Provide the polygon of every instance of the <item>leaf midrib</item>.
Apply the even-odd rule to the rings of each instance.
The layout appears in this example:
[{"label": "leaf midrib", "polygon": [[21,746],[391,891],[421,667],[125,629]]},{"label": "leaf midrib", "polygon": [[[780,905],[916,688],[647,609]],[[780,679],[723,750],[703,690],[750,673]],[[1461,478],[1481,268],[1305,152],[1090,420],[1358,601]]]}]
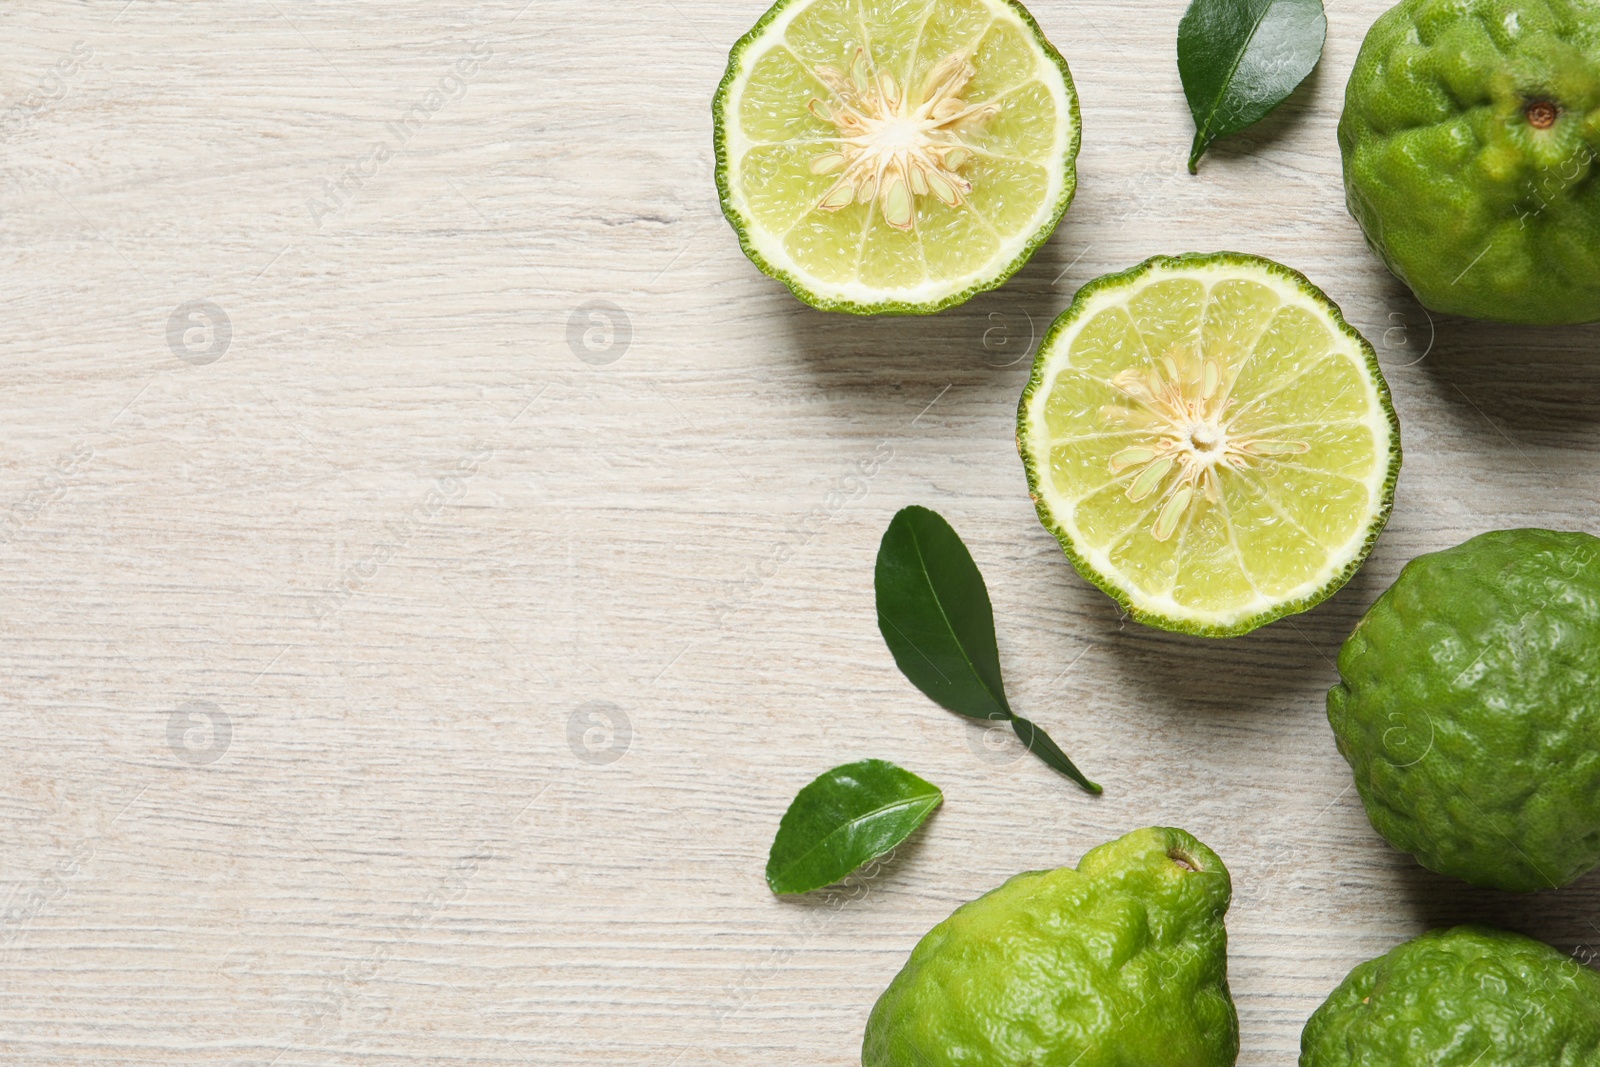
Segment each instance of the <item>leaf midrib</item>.
[{"label": "leaf midrib", "polygon": [[1201,129],[1201,136],[1206,137],[1209,142],[1214,120],[1223,100],[1227,97],[1233,81],[1242,62],[1266,18],[1278,0],[1266,0],[1259,15],[1246,38],[1221,86],[1220,90],[1207,113],[1205,123]]},{"label": "leaf midrib", "polygon": [[903,809],[908,809],[920,804],[926,804],[931,809],[942,797],[941,792],[935,791],[889,802],[838,825],[824,835],[812,846],[779,871],[774,880],[780,882],[808,859],[823,849],[828,842],[843,832],[850,830],[877,816]]},{"label": "leaf midrib", "polygon": [[[927,581],[946,628],[968,667],[997,706],[1010,716],[1014,715],[1003,692],[996,693],[989,685],[973,661],[965,644],[955,630],[944,605],[927,560],[924,555],[917,530],[913,524],[910,530],[919,565]],[[996,643],[996,657],[998,660],[998,647]]]}]

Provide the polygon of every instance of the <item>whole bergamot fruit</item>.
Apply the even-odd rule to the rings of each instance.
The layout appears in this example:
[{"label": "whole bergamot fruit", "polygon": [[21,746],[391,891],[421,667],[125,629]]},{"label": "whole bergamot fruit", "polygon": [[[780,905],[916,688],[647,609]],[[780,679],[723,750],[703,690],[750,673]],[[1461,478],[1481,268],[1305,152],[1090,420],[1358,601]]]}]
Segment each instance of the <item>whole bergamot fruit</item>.
[{"label": "whole bergamot fruit", "polygon": [[1232,896],[1230,875],[1213,851],[1183,830],[1148,827],[1086,853],[1078,867],[1019,874],[994,891],[961,907],[924,937],[875,1006],[866,1028],[862,1067],[1121,1067],[1159,1064],[1163,1067],[1230,1067],[1238,1054],[1237,1018],[1226,980],[1226,934],[1223,918]]},{"label": "whole bergamot fruit", "polygon": [[1301,1067],[1593,1067],[1600,1064],[1600,975],[1542,942],[1480,925],[1432,931],[1356,967],[1310,1019],[1302,1035]]},{"label": "whole bergamot fruit", "polygon": [[1327,694],[1328,717],[1373,825],[1385,838],[1435,871],[1501,889],[1528,891],[1566,885],[1600,861],[1600,541],[1585,533],[1523,529],[1485,533],[1456,547],[1413,559],[1358,624],[1339,654],[1340,683]]},{"label": "whole bergamot fruit", "polygon": [[1600,321],[1600,5],[1591,0],[1405,0],[1378,20],[1365,40],[1347,88],[1345,111],[1339,128],[1348,204],[1373,249],[1426,307],[1442,312],[1515,323],[1548,325]]}]

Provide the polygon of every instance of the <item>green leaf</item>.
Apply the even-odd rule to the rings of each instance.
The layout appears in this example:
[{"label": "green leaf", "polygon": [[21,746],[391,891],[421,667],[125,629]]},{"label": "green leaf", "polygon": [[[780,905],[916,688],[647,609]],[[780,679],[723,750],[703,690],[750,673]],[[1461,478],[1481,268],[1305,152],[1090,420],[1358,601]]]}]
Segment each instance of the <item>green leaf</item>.
[{"label": "green leaf", "polygon": [[928,509],[912,505],[899,511],[882,538],[876,564],[875,585],[880,630],[901,672],[928,697],[946,709],[974,719],[1010,721],[1018,737],[1039,759],[1098,795],[1102,788],[1087,779],[1044,731],[1012,711],[1004,693],[992,607],[982,575],[959,536],[940,515]]},{"label": "green leaf", "polygon": [[870,759],[837,767],[816,778],[799,792],[784,815],[771,848],[765,876],[774,894],[790,894],[807,892],[837,882],[868,861],[893,849],[918,828],[943,798],[939,788],[891,762]]},{"label": "green leaf", "polygon": [[1318,64],[1326,37],[1327,23],[1322,0],[1194,0],[1180,24],[1178,40],[1178,67],[1197,130],[1189,162],[1190,173],[1196,173],[1199,160],[1216,139],[1236,133],[1260,120],[1293,92]]},{"label": "green leaf", "polygon": [[1048,765],[1076,782],[1090,793],[1098,795],[1103,792],[1102,787],[1091,781],[1079,771],[1070,759],[1046,733],[1030,721],[1019,716],[1013,716],[1012,723],[1014,732],[1024,745]]},{"label": "green leaf", "polygon": [[927,508],[912,506],[899,511],[882,538],[876,564],[875,583],[879,627],[899,668],[924,694],[949,711],[980,720],[1008,720],[1013,715],[1004,695],[991,605],[982,576],[962,540],[942,517]]}]

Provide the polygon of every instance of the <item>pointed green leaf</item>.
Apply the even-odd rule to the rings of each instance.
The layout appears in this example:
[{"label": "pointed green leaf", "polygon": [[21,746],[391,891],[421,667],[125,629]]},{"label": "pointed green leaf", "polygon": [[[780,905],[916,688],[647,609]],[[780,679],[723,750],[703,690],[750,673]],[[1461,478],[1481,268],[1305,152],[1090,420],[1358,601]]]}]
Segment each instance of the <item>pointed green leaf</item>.
[{"label": "pointed green leaf", "polygon": [[1178,68],[1197,130],[1189,162],[1190,173],[1196,173],[1199,159],[1216,139],[1236,133],[1260,120],[1292,93],[1317,65],[1326,38],[1327,22],[1322,0],[1194,0],[1180,24],[1178,40]]},{"label": "pointed green leaf", "polygon": [[870,759],[830,769],[802,789],[783,816],[769,856],[765,877],[774,894],[806,893],[838,881],[868,861],[893,849],[921,825],[943,798],[939,788],[891,762]]},{"label": "pointed green leaf", "polygon": [[1048,765],[1076,782],[1090,793],[1098,795],[1103,792],[1102,787],[1091,781],[1079,771],[1070,759],[1045,732],[1030,721],[1015,715],[1011,721],[1014,732],[1024,745]]},{"label": "pointed green leaf", "polygon": [[992,608],[983,578],[962,540],[942,517],[928,509],[911,505],[897,513],[883,537],[876,562],[875,586],[880,629],[901,672],[927,696],[946,709],[974,719],[1010,721],[1019,738],[1040,759],[1094,794],[1102,789],[1085,777],[1043,730],[1012,712],[1003,689]]},{"label": "pointed green leaf", "polygon": [[1006,720],[1012,716],[1003,688],[991,605],[983,578],[964,543],[943,518],[927,508],[912,506],[899,511],[884,534],[877,557],[875,582],[879,627],[899,668],[924,694],[948,710],[979,720]]}]

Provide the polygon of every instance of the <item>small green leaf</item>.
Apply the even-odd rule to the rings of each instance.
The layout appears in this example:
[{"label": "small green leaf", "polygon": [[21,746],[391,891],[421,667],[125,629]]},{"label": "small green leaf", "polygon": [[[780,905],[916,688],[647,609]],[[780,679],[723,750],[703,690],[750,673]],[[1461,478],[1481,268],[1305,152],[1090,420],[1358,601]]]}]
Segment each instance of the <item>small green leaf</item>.
[{"label": "small green leaf", "polygon": [[1095,795],[1102,789],[1085,777],[1040,727],[1014,714],[1004,693],[991,604],[982,575],[959,536],[940,515],[928,509],[912,505],[899,511],[882,538],[876,564],[875,585],[880,630],[901,672],[928,697],[946,709],[974,719],[1010,721],[1018,737],[1039,758]]},{"label": "small green leaf", "polygon": [[765,876],[774,894],[790,894],[807,892],[837,882],[868,861],[893,849],[918,828],[943,798],[939,788],[891,762],[870,759],[834,768],[815,779],[800,791],[784,815],[771,848]]},{"label": "small green leaf", "polygon": [[924,694],[949,711],[980,720],[1009,720],[1012,714],[1004,694],[991,605],[982,576],[962,540],[942,517],[927,508],[912,506],[899,511],[882,538],[876,564],[875,583],[879,627],[899,668]]},{"label": "small green leaf", "polygon": [[1197,130],[1189,162],[1190,173],[1196,173],[1199,160],[1216,139],[1236,133],[1260,120],[1293,92],[1318,64],[1326,37],[1327,23],[1322,0],[1194,0],[1180,24],[1178,40],[1178,67]]}]

